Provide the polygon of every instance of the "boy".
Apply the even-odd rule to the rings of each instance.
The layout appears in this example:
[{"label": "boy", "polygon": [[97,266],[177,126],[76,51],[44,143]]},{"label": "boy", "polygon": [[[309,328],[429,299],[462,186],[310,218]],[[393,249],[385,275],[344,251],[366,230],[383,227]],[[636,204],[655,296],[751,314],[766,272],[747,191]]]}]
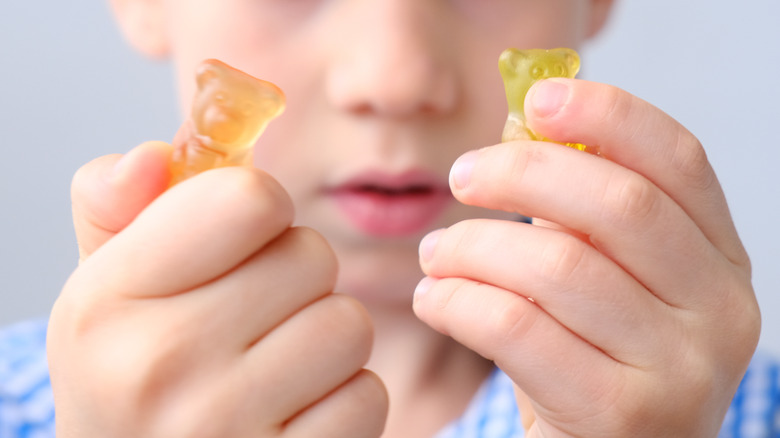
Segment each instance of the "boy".
[{"label": "boy", "polygon": [[[192,72],[199,60],[215,57],[280,86],[288,96],[287,112],[271,124],[254,151],[257,170],[234,168],[207,172],[166,191],[169,145],[146,143],[123,157],[104,157],[85,166],[73,180],[74,217],[82,258],[51,315],[48,341],[59,436],[379,436],[468,436],[471,412],[485,411],[476,424],[505,413],[505,436],[511,436],[517,412],[505,412],[492,404],[515,385],[526,436],[715,436],[759,337],[758,310],[750,287],[749,261],[735,233],[720,189],[698,141],[675,121],[644,102],[608,86],[581,81],[550,80],[539,83],[527,97],[530,124],[545,137],[600,146],[605,159],[545,143],[519,142],[494,146],[507,113],[495,62],[504,47],[577,47],[600,29],[612,4],[609,0],[500,0],[496,2],[393,0],[360,1],[114,0],[118,20],[132,44],[150,56],[170,56],[178,69],[183,109],[193,96]],[[515,221],[518,212],[537,218],[534,226]]]}]

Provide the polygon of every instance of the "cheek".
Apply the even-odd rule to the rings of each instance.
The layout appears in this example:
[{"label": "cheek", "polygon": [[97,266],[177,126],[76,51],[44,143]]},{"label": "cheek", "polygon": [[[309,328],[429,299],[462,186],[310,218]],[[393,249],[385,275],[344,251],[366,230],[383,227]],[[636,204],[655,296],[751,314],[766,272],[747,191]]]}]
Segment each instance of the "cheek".
[{"label": "cheek", "polygon": [[254,167],[264,170],[277,179],[293,198],[294,202],[298,204],[303,194],[311,192],[321,171],[319,164],[324,159],[310,143],[305,141],[302,137],[310,125],[300,117],[294,106],[276,119],[271,121],[259,139],[254,150]]},{"label": "cheek", "polygon": [[257,77],[282,86],[285,79],[296,73],[278,62],[291,53],[305,53],[307,48],[291,36],[297,32],[294,23],[276,19],[261,7],[265,2],[198,0],[168,0],[166,4],[168,20],[167,26],[170,38],[172,61],[176,69],[182,107],[188,109],[195,90],[194,73],[196,66],[205,59],[215,58]]},{"label": "cheek", "polygon": [[305,154],[301,151],[295,149],[297,144],[291,136],[284,135],[287,130],[281,124],[279,119],[271,122],[256,144],[254,151],[254,163],[256,167],[264,170],[272,174],[277,178],[281,178],[292,169],[296,168],[295,163],[299,161],[300,165],[305,163]]},{"label": "cheek", "polygon": [[[464,111],[467,122],[459,125],[459,130],[470,131],[462,133],[468,138],[472,138],[476,141],[466,145],[470,149],[491,145],[500,141],[500,134],[503,129],[507,115],[507,105],[504,91],[504,87],[497,69],[487,68],[475,72],[463,83],[464,93]],[[489,63],[490,67],[496,63]]]}]

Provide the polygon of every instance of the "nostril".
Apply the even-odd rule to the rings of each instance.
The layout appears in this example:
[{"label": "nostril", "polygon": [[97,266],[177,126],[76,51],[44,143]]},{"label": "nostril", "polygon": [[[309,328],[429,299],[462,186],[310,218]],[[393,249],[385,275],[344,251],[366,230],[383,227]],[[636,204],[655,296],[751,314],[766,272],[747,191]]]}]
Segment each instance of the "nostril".
[{"label": "nostril", "polygon": [[359,102],[355,104],[348,107],[347,110],[357,115],[367,115],[373,112],[372,106],[364,102]]}]

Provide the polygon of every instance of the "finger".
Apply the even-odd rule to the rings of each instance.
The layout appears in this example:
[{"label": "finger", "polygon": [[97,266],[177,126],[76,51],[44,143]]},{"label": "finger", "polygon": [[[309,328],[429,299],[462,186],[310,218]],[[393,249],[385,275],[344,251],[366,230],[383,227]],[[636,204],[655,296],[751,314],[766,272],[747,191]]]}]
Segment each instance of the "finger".
[{"label": "finger", "polygon": [[[676,307],[690,307],[719,304],[713,293],[727,294],[730,286],[743,281],[742,275],[705,237],[697,225],[673,200],[644,177],[616,163],[565,147],[536,142],[502,144],[472,152],[460,158],[453,168],[453,193],[462,203],[516,212],[551,221],[584,234],[595,248],[614,261],[662,300]],[[721,272],[730,275],[732,285],[706,273]],[[461,172],[464,166],[472,169],[466,177]]]},{"label": "finger", "polygon": [[225,340],[214,348],[222,348],[230,354],[242,353],[275,327],[308,305],[332,292],[336,282],[337,266],[335,255],[323,237],[311,229],[300,227],[295,227],[287,230],[230,273],[202,287],[196,292],[181,295],[165,305],[168,311],[186,311],[187,317],[193,325],[191,332],[210,337]]},{"label": "finger", "polygon": [[369,357],[373,340],[373,329],[367,312],[357,301],[345,295],[331,294],[298,312],[265,336],[247,350],[238,364],[240,370],[235,375],[244,376],[238,386],[252,389],[248,393],[253,394],[255,409],[270,418],[285,422],[322,399],[349,380],[363,368]]},{"label": "finger", "polygon": [[[457,277],[488,284],[513,292],[532,301],[558,323],[618,361],[641,367],[650,367],[672,347],[667,339],[674,339],[672,330],[677,327],[679,315],[664,303],[654,298],[645,288],[613,262],[584,242],[565,233],[521,223],[493,220],[471,220],[459,223],[447,229],[429,234],[421,243],[421,266],[427,275],[437,278]],[[506,241],[522,243],[507,246]]]},{"label": "finger", "polygon": [[607,85],[579,80],[555,79],[539,82],[528,92],[526,115],[531,126],[542,135],[564,142],[578,142],[598,146],[606,158],[639,173],[659,187],[680,206],[702,230],[709,240],[737,264],[747,265],[747,255],[738,238],[721,188],[704,150],[697,138],[675,120],[654,106],[622,90]]},{"label": "finger", "polygon": [[386,389],[380,379],[373,373],[363,369],[353,378],[320,401],[291,420],[285,429],[285,437],[294,438],[308,438],[313,436],[327,438],[369,438],[381,436],[386,419],[388,408],[388,397]]},{"label": "finger", "polygon": [[138,214],[144,208],[167,188],[169,177],[168,168],[171,152],[171,146],[162,142],[148,142],[137,147],[124,156],[118,155],[104,156],[85,165],[74,175],[71,192],[73,207],[73,219],[80,252],[80,260],[84,260],[105,242],[127,226]]},{"label": "finger", "polygon": [[581,339],[558,323],[532,302],[506,290],[480,282],[459,278],[435,279],[427,276],[417,289],[414,299],[414,310],[418,317],[436,330],[451,337],[497,364],[530,397],[542,406],[556,406],[560,411],[587,415],[602,408],[593,402],[594,394],[603,394],[605,401],[614,394],[604,394],[609,388],[620,387],[616,383],[623,379],[626,368]]},{"label": "finger", "polygon": [[293,209],[290,199],[278,183],[265,173],[254,169],[231,167],[205,172],[168,190],[147,207],[131,224],[104,245],[85,262],[91,265],[91,269],[77,270],[74,276],[92,275],[91,282],[96,285],[95,290],[111,291],[125,297],[146,298],[161,297],[183,292],[217,278],[238,265],[286,229],[292,221]]}]

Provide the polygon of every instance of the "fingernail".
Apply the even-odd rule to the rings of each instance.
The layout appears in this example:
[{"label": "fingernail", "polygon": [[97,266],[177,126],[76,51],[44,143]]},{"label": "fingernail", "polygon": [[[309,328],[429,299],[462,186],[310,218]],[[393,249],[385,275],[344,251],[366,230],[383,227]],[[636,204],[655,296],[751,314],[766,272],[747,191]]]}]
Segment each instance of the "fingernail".
[{"label": "fingernail", "polygon": [[538,82],[534,85],[530,92],[530,99],[534,114],[540,117],[548,117],[557,113],[565,104],[569,97],[569,87],[564,83],[553,79],[549,79]]},{"label": "fingernail", "polygon": [[426,235],[421,241],[419,247],[419,255],[422,260],[427,262],[433,258],[434,251],[438,241],[441,234],[444,230],[443,229],[439,229],[431,232]]},{"label": "fingernail", "polygon": [[458,158],[451,168],[449,179],[451,187],[461,190],[465,188],[469,185],[472,173],[476,162],[479,156],[479,151],[475,150],[467,153]]},{"label": "fingernail", "polygon": [[128,161],[129,161],[128,157],[129,153],[127,153],[122,156],[114,165],[112,171],[112,176],[115,176],[120,175],[126,166]]},{"label": "fingernail", "polygon": [[111,167],[105,171],[104,178],[110,183],[114,183],[119,180],[122,176],[130,161],[131,161],[127,156],[131,153],[126,153]]},{"label": "fingernail", "polygon": [[429,277],[424,277],[417,285],[414,291],[414,296],[418,298],[424,296],[433,286],[437,280],[433,278]]}]

